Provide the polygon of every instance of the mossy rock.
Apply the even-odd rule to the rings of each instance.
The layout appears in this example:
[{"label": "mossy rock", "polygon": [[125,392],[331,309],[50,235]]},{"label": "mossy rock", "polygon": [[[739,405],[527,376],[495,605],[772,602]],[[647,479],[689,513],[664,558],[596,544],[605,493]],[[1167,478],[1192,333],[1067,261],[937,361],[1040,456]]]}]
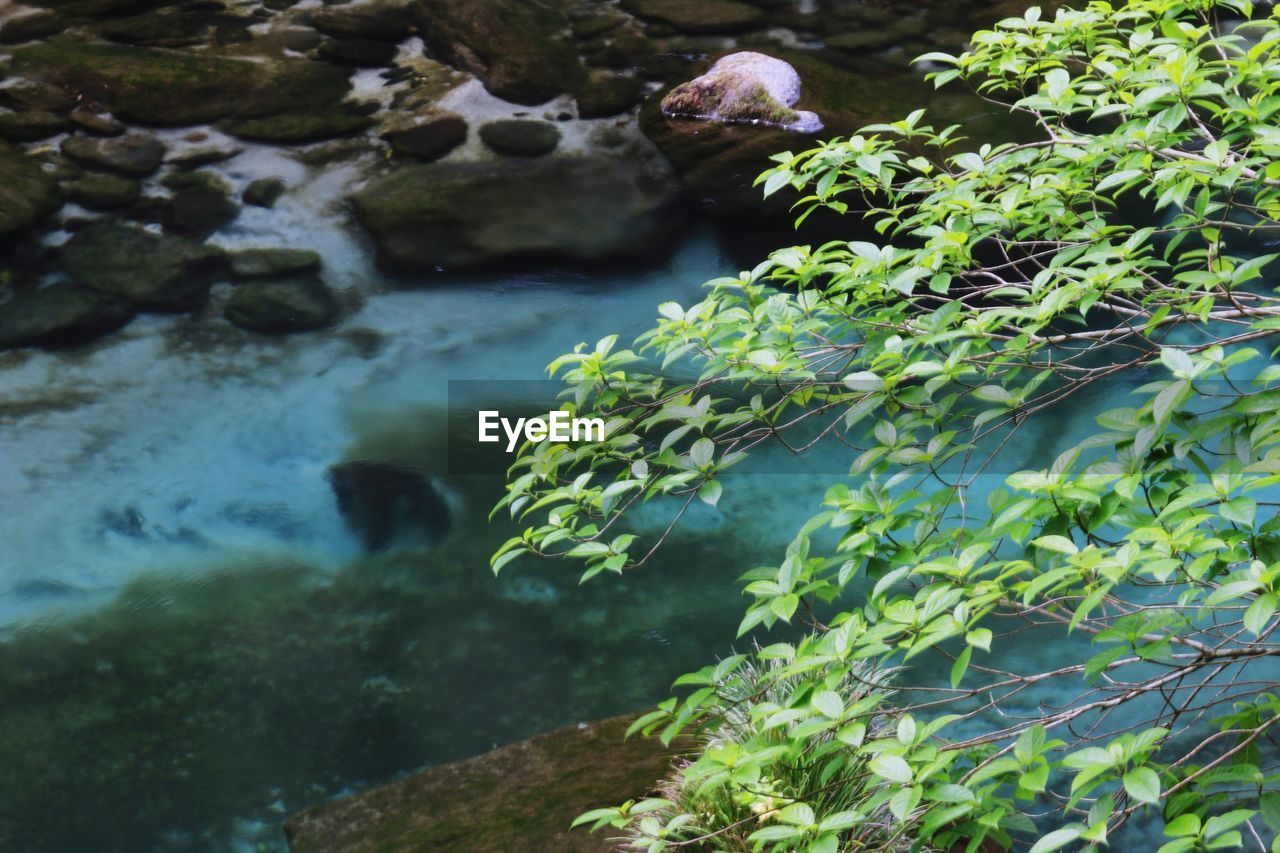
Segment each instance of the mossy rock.
[{"label": "mossy rock", "polygon": [[682,739],[669,749],[653,739],[624,737],[633,717],[624,716],[572,726],[509,745],[469,760],[434,767],[382,787],[313,807],[290,818],[284,827],[292,853],[370,853],[393,850],[556,851],[560,853],[594,853],[616,849],[607,834],[567,828],[581,812],[635,798],[664,776],[677,756],[690,752],[690,744]]},{"label": "mossy rock", "polygon": [[179,4],[180,0],[29,0],[30,4],[55,10],[69,17],[98,19],[131,15]]},{"label": "mossy rock", "polygon": [[77,282],[108,295],[125,299],[139,309],[161,311],[189,311],[199,307],[204,302],[211,285],[225,273],[225,256],[222,250],[184,237],[157,235],[135,226],[108,223],[94,225],[75,235],[62,246],[61,253],[64,267]]},{"label": "mossy rock", "polygon": [[212,43],[225,40],[214,36],[218,29],[232,27],[245,31],[250,21],[242,18],[235,18],[216,11],[180,9],[147,13],[105,21],[95,27],[94,31],[105,39],[125,44],[149,47],[181,47]]},{"label": "mossy rock", "polygon": [[26,79],[20,79],[0,89],[0,105],[16,111],[30,110],[65,112],[76,106],[76,97],[61,87],[45,82]]},{"label": "mossy rock", "polygon": [[417,271],[487,267],[536,258],[585,263],[624,258],[654,262],[664,257],[683,222],[679,192],[667,165],[647,147],[641,150],[620,152],[618,158],[563,156],[456,163],[406,164],[373,181],[352,198],[359,221],[372,234],[381,264],[390,270]]},{"label": "mossy rock", "polygon": [[197,235],[207,235],[221,228],[235,219],[239,214],[239,207],[232,199],[232,188],[221,176],[209,171],[180,171],[165,177],[164,185],[174,191],[166,210],[164,221],[166,229]]},{"label": "mossy rock", "polygon": [[64,116],[46,111],[25,111],[0,114],[0,138],[14,143],[31,142],[46,139],[70,130],[72,126],[70,120]]},{"label": "mossy rock", "polygon": [[34,346],[61,347],[83,344],[115,331],[127,324],[135,314],[125,303],[76,285],[63,283],[39,289],[18,291],[0,304],[0,349]]},{"label": "mossy rock", "polygon": [[553,124],[543,121],[513,119],[489,122],[480,127],[479,134],[485,145],[495,152],[509,156],[528,157],[542,156],[551,153],[559,144],[561,137],[559,129]]},{"label": "mossy rock", "polygon": [[338,304],[332,293],[322,282],[312,276],[280,280],[266,281],[255,280],[238,285],[224,308],[225,319],[246,330],[262,333],[287,333],[316,330],[330,325],[338,317]]},{"label": "mossy rock", "polygon": [[373,118],[364,112],[344,106],[289,111],[268,116],[229,121],[220,125],[220,129],[232,136],[249,141],[279,144],[302,144],[348,136],[362,132],[373,124]]},{"label": "mossy rock", "polygon": [[249,205],[271,209],[287,189],[287,183],[282,179],[275,176],[253,180],[245,189],[242,195],[243,202]]},{"label": "mossy rock", "polygon": [[466,141],[469,131],[467,123],[461,116],[449,114],[436,117],[413,127],[396,129],[382,134],[382,138],[389,144],[395,154],[428,161],[440,159]]},{"label": "mossy rock", "polygon": [[351,85],[343,69],[306,60],[257,61],[158,49],[93,44],[47,43],[19,47],[13,51],[12,69],[17,73],[49,83],[106,105],[117,117],[154,125],[177,126],[206,123],[229,117],[250,117],[333,104],[343,98]]},{"label": "mossy rock", "polygon": [[75,126],[91,134],[103,136],[117,136],[123,134],[127,128],[123,123],[116,120],[109,116],[99,114],[86,110],[73,110],[68,117]]},{"label": "mossy rock", "polygon": [[322,261],[319,254],[310,250],[283,248],[251,248],[233,252],[229,258],[232,275],[238,278],[256,278],[286,276],[315,272],[320,269]]},{"label": "mossy rock", "polygon": [[392,64],[397,54],[396,44],[379,40],[347,37],[325,39],[316,49],[315,56],[320,59],[332,63],[357,67],[382,67]]},{"label": "mossy rock", "polygon": [[101,211],[127,207],[137,200],[141,191],[141,186],[138,180],[120,175],[101,172],[88,172],[83,175],[66,183],[64,187],[69,200],[90,210]]},{"label": "mossy rock", "polygon": [[329,36],[399,42],[418,30],[413,15],[407,4],[392,2],[372,2],[355,5],[331,7],[319,9],[312,15],[311,22],[315,29]]},{"label": "mossy rock", "polygon": [[734,0],[624,0],[623,7],[642,19],[665,25],[687,33],[719,33],[740,32],[762,24],[766,19],[765,13],[758,7]]},{"label": "mossy rock", "polygon": [[59,193],[55,180],[42,169],[39,162],[8,143],[0,142],[0,235],[30,227],[59,206]]},{"label": "mossy rock", "polygon": [[16,44],[46,38],[61,32],[70,24],[67,18],[56,12],[46,10],[11,18],[0,27],[0,44]]},{"label": "mossy rock", "polygon": [[488,91],[498,97],[518,104],[538,105],[561,94],[577,91],[586,77],[572,39],[567,34],[569,22],[560,10],[533,0],[434,0],[417,6],[422,37],[437,54],[455,68],[475,74],[481,79]]},{"label": "mossy rock", "polygon": [[576,98],[580,118],[598,118],[614,116],[628,111],[643,100],[644,81],[638,77],[613,73],[605,71],[595,71]]},{"label": "mossy rock", "polygon": [[86,167],[106,169],[137,177],[143,177],[154,173],[162,164],[166,150],[163,143],[149,135],[135,133],[119,137],[103,139],[74,136],[66,138],[61,145],[61,152],[75,162]]}]

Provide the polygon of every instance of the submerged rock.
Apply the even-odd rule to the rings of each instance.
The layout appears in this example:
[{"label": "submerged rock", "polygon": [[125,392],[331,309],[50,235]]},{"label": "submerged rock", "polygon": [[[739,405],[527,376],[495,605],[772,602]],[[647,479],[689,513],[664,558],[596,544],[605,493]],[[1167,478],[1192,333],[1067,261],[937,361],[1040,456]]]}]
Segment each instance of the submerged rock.
[{"label": "submerged rock", "polygon": [[174,191],[166,210],[165,225],[167,229],[201,235],[207,235],[233,221],[239,214],[239,207],[232,199],[232,189],[225,179],[211,171],[179,171],[164,178],[163,185]]},{"label": "submerged rock", "polygon": [[108,169],[129,175],[143,177],[151,174],[159,168],[164,158],[166,148],[158,139],[142,134],[130,134],[119,138],[95,139],[79,136],[70,137],[62,142],[61,151],[70,159],[84,166]]},{"label": "submerged rock", "polygon": [[497,153],[514,156],[533,157],[549,154],[557,147],[562,135],[556,126],[547,122],[515,119],[489,122],[480,127],[479,134],[486,146]]},{"label": "submerged rock", "polygon": [[801,95],[801,79],[794,67],[785,61],[756,52],[739,52],[723,57],[706,73],[671,90],[662,100],[661,107],[664,115],[732,123],[761,124],[786,130],[810,133],[823,129],[822,121],[815,112],[793,110]]},{"label": "submerged rock", "polygon": [[155,234],[138,227],[118,224],[95,224],[75,235],[61,249],[64,267],[76,281],[102,293],[123,298],[141,309],[161,311],[185,311],[195,309],[203,303],[211,286],[225,272],[225,256],[223,250],[183,237]]},{"label": "submerged rock", "polygon": [[373,121],[366,111],[343,105],[332,107],[289,111],[269,116],[229,121],[219,127],[227,133],[238,138],[251,141],[284,144],[298,144],[333,139],[358,133],[369,127]]},{"label": "submerged rock", "polygon": [[461,116],[451,114],[431,119],[414,127],[392,130],[382,134],[382,138],[391,146],[394,153],[429,161],[439,159],[465,142],[468,135],[468,125]]},{"label": "submerged rock", "polygon": [[613,116],[628,111],[643,99],[644,81],[638,77],[618,74],[605,71],[597,71],[592,74],[587,84],[577,95],[578,114],[582,118],[597,118]]},{"label": "submerged rock", "polygon": [[45,173],[38,161],[5,142],[0,142],[0,234],[28,228],[58,207],[58,187],[53,177]]},{"label": "submerged rock", "polygon": [[117,136],[125,133],[126,125],[106,115],[102,115],[86,110],[73,110],[68,117],[71,122],[79,128],[93,134],[104,136]]},{"label": "submerged rock", "polygon": [[668,166],[654,152],[637,147],[613,157],[573,155],[522,160],[404,165],[371,182],[352,198],[359,221],[373,236],[381,265],[392,270],[428,271],[440,268],[473,268],[508,262],[530,256],[582,262],[630,257],[652,260],[669,246],[670,239],[683,223],[679,189]]},{"label": "submerged rock", "polygon": [[420,850],[453,848],[464,838],[468,849],[492,851],[555,851],[559,853],[602,853],[616,847],[606,836],[568,828],[576,816],[587,810],[617,803],[652,788],[667,772],[676,756],[691,747],[686,739],[666,748],[654,739],[624,736],[634,717],[628,716],[575,725],[505,746],[469,760],[437,766],[368,791],[315,806],[290,818],[284,826],[291,852],[302,853],[363,853],[378,850]]},{"label": "submerged rock", "polygon": [[0,300],[0,349],[30,346],[70,346],[85,343],[117,330],[127,324],[135,314],[125,303],[76,285],[63,283],[34,290],[22,290],[10,294],[9,298]]},{"label": "submerged rock", "polygon": [[12,68],[16,73],[48,83],[102,104],[118,117],[154,125],[177,126],[206,123],[229,117],[253,117],[286,110],[298,110],[339,102],[351,86],[345,70],[328,64],[303,60],[256,61],[179,51],[97,44],[50,42],[20,47],[13,51]]},{"label": "submerged rock", "polygon": [[398,541],[413,541],[423,538],[438,539],[448,532],[451,524],[450,509],[429,476],[419,471],[387,463],[364,460],[354,460],[331,466],[328,476],[341,513],[369,551],[382,550]]},{"label": "submerged rock", "polygon": [[238,286],[224,308],[224,315],[228,321],[247,330],[264,333],[285,333],[314,330],[330,325],[338,316],[338,307],[334,296],[322,282],[312,277],[268,281],[254,280]]}]

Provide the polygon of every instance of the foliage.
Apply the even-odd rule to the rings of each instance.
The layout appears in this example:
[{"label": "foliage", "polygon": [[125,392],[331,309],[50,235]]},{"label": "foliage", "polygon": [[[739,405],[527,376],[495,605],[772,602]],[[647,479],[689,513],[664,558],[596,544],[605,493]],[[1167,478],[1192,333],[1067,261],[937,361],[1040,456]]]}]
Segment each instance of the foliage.
[{"label": "foliage", "polygon": [[[770,696],[733,694],[734,663],[703,671],[690,692],[646,716],[642,727],[666,737],[741,719],[727,784],[752,791],[731,769],[747,764],[765,780],[807,762],[819,783],[855,766],[868,777],[861,806],[824,803],[822,785],[787,793],[788,820],[754,827],[755,850],[837,850],[890,812],[877,846],[908,842],[974,851],[1037,835],[1033,852],[1104,845],[1127,821],[1143,820],[1168,853],[1261,844],[1280,827],[1280,777],[1271,729],[1280,719],[1274,664],[1279,591],[1280,369],[1258,351],[1280,326],[1280,302],[1264,275],[1275,256],[1262,253],[1280,228],[1280,20],[1242,0],[1133,0],[1122,6],[1100,1],[1044,19],[1035,8],[976,35],[966,55],[929,54],[938,86],[954,81],[1034,119],[1036,140],[966,149],[959,128],[933,129],[922,112],[798,154],[782,153],[762,180],[766,194],[795,188],[801,217],[820,207],[865,214],[882,239],[785,248],[747,273],[714,281],[697,305],[662,304],[658,324],[630,351],[610,337],[550,365],[570,385],[571,409],[608,418],[607,439],[590,445],[523,447],[501,507],[530,525],[494,556],[495,571],[523,553],[584,561],[586,577],[642,567],[694,501],[717,504],[731,467],[771,444],[850,463],[778,564],[748,572],[742,634],[792,621],[811,633],[749,656],[785,662],[787,688]],[[1020,430],[1053,435],[1066,414],[1132,384],[1133,405],[1102,413],[1090,435],[1035,470],[1000,471]],[[866,708],[849,691],[850,678],[864,666],[899,668],[892,702]],[[689,812],[657,806],[664,819],[626,818],[653,851],[676,846]],[[714,849],[734,830],[719,825],[695,842]],[[896,721],[864,733],[869,715]],[[671,522],[644,536],[658,510]],[[708,749],[698,773],[720,760]]]}]

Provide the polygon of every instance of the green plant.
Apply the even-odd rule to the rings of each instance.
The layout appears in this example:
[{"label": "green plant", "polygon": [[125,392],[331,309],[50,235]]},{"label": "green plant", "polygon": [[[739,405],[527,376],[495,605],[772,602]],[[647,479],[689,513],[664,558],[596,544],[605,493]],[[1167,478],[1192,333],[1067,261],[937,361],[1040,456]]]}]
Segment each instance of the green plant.
[{"label": "green plant", "polygon": [[[964,148],[958,128],[933,129],[922,112],[798,154],[782,153],[762,180],[766,194],[795,188],[801,218],[818,208],[865,213],[884,240],[782,248],[751,271],[710,282],[707,298],[691,307],[667,302],[636,352],[610,338],[557,359],[549,369],[569,382],[569,408],[608,419],[606,440],[582,446],[538,444],[523,448],[501,507],[530,525],[494,554],[495,571],[523,553],[585,561],[584,578],[641,568],[671,529],[623,531],[630,514],[669,506],[673,526],[694,502],[719,503],[731,468],[769,444],[849,460],[849,477],[834,482],[779,564],[748,572],[742,633],[798,621],[814,636],[766,647],[795,674],[784,699],[734,695],[719,673],[643,718],[642,728],[669,739],[697,725],[715,731],[731,713],[749,722],[741,757],[771,780],[802,761],[820,782],[857,763],[876,777],[859,806],[824,804],[821,785],[793,792],[786,834],[757,829],[747,838],[756,850],[858,849],[858,835],[890,814],[876,843],[973,850],[1035,837],[1033,852],[1101,845],[1135,817],[1164,826],[1161,853],[1264,844],[1280,827],[1276,618],[1280,600],[1280,370],[1258,350],[1280,329],[1280,302],[1267,279],[1275,256],[1265,251],[1280,229],[1280,20],[1242,0],[1134,0],[1122,5],[1096,1],[1046,20],[1036,8],[976,35],[966,55],[929,54],[937,85],[958,82],[1033,119],[1042,133],[1032,142]],[[1018,432],[1035,426],[1051,437],[1065,413],[1130,382],[1133,404],[1100,414],[1092,433],[1044,464],[987,482]],[[650,804],[661,826],[630,820],[654,851],[695,844],[714,849],[735,829],[709,826],[696,842],[670,840],[690,811]],[[849,694],[850,679],[865,666],[899,668],[893,701],[864,709]],[[869,716],[896,724],[845,737]]]}]

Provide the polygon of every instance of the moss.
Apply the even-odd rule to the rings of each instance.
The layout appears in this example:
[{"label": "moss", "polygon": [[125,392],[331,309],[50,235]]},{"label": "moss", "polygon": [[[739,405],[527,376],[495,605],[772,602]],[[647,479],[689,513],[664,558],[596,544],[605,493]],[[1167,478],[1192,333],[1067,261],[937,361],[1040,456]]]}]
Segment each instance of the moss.
[{"label": "moss", "polygon": [[270,116],[237,120],[224,123],[220,128],[232,136],[251,141],[290,144],[326,140],[359,133],[370,126],[373,120],[368,114],[347,108],[326,108],[328,109],[291,111]]},{"label": "moss", "polygon": [[185,125],[203,123],[231,116],[255,116],[334,103],[350,89],[347,75],[340,69],[320,63],[298,60],[259,62],[209,55],[98,44],[48,43],[20,47],[13,52],[13,72],[60,86],[103,104],[120,117],[156,125]]},{"label": "moss", "polygon": [[41,169],[40,164],[15,147],[0,141],[0,234],[28,228],[57,207],[57,187],[55,181]]}]

